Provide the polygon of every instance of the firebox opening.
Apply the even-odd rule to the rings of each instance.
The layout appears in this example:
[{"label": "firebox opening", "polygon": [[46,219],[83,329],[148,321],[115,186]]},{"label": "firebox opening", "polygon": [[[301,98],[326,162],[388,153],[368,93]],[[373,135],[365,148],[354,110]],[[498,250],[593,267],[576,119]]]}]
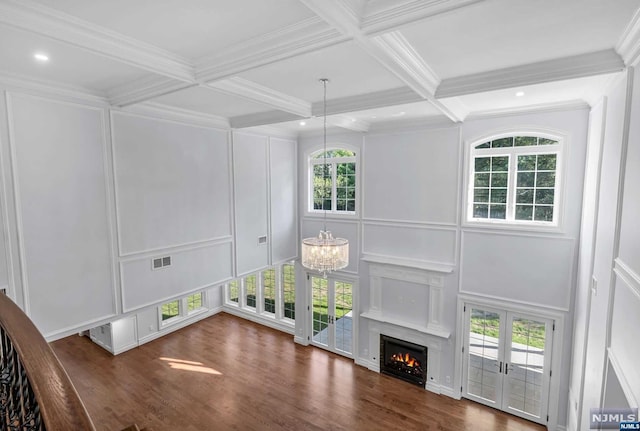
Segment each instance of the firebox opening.
[{"label": "firebox opening", "polygon": [[426,382],[427,372],[427,347],[401,340],[381,334],[380,337],[380,369],[382,373],[396,377],[417,385],[424,387]]}]

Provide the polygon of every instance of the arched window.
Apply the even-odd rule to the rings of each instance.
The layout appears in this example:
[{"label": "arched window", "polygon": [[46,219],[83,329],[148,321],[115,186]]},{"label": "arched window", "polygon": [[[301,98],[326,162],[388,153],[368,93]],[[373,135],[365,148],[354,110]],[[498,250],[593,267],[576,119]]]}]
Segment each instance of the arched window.
[{"label": "arched window", "polygon": [[470,154],[467,221],[476,222],[551,225],[558,225],[560,197],[560,178],[559,171],[562,152],[562,140],[556,137],[531,134],[517,134],[519,135],[502,136],[472,144]]},{"label": "arched window", "polygon": [[309,159],[309,212],[356,213],[356,173],[357,167],[355,151],[340,148],[312,153]]}]

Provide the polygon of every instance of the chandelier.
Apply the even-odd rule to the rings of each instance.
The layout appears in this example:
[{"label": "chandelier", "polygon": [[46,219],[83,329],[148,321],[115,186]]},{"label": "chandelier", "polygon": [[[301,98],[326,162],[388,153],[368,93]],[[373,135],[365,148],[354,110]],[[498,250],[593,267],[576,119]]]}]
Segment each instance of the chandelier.
[{"label": "chandelier", "polygon": [[317,237],[312,237],[303,239],[302,244],[302,264],[305,268],[317,271],[326,276],[327,273],[341,269],[348,266],[349,254],[349,249],[348,240],[341,238],[334,238],[330,231],[328,231],[326,225],[327,211],[325,207],[327,162],[327,115],[326,111],[327,101],[326,95],[328,79],[324,78],[319,80],[323,83],[324,91],[324,109],[323,113],[324,121],[324,163],[323,176],[322,199],[322,210],[324,211],[323,228]]}]

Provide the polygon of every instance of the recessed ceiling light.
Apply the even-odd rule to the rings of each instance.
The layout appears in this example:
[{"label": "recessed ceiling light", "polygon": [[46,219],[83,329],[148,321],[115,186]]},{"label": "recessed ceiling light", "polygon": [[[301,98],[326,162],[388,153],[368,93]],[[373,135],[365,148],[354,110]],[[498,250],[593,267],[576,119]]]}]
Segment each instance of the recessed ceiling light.
[{"label": "recessed ceiling light", "polygon": [[517,97],[521,97],[525,95],[526,94],[522,91],[519,91],[515,93],[516,98]]},{"label": "recessed ceiling light", "polygon": [[47,62],[49,61],[49,57],[45,54],[41,53],[35,53],[34,56],[35,59],[40,62]]},{"label": "recessed ceiling light", "polygon": [[356,118],[352,118],[351,120],[352,122],[356,122],[358,120]]},{"label": "recessed ceiling light", "polygon": [[392,117],[398,117],[403,116],[407,113],[403,111],[397,113],[392,115]]},{"label": "recessed ceiling light", "polygon": [[370,117],[373,119],[376,119],[377,117],[378,116],[374,115]]},{"label": "recessed ceiling light", "polygon": [[306,124],[306,122],[304,121],[300,121],[299,124],[301,126],[305,126]]}]

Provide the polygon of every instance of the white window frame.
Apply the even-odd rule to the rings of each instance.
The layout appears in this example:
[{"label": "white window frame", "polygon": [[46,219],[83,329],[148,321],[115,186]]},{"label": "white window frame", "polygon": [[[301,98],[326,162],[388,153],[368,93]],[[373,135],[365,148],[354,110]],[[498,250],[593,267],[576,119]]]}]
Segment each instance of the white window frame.
[{"label": "white window frame", "polygon": [[[562,227],[564,208],[564,174],[567,157],[567,138],[563,133],[526,129],[516,129],[506,132],[490,134],[478,139],[473,139],[467,146],[465,162],[466,184],[464,226],[481,226],[511,229],[560,231]],[[517,173],[517,155],[540,155],[542,154],[556,154],[556,163],[554,193],[554,216],[552,222],[529,220],[515,220]],[[496,156],[509,156],[507,191],[506,219],[473,218],[475,157],[494,157]],[[486,142],[499,139],[519,136],[531,136],[553,140],[559,143],[552,145],[511,147],[501,148],[478,149],[475,147]]]},{"label": "white window frame", "polygon": [[[315,158],[315,156],[324,153],[324,148],[311,150],[307,155],[307,169],[308,173],[307,190],[307,205],[306,209],[307,215],[321,215],[325,213],[335,215],[354,217],[359,213],[360,175],[359,150],[350,145],[335,144],[327,148],[327,151],[340,150],[346,150],[351,151],[356,155],[349,157],[332,157],[326,159],[327,165],[331,165],[331,171],[332,175],[331,182],[331,210],[313,209],[314,168],[316,166],[325,164],[325,158]],[[337,210],[336,170],[336,165],[342,163],[354,163],[356,171],[355,176],[355,194],[354,211]]]},{"label": "white window frame", "polygon": [[[296,264],[293,262],[284,262],[253,273],[247,274],[237,279],[239,290],[239,299],[238,303],[234,302],[230,300],[230,282],[226,283],[222,286],[224,290],[224,306],[232,308],[243,314],[255,316],[266,321],[274,321],[282,323],[289,327],[295,327],[295,320],[288,318],[284,316],[283,285],[284,287],[282,273],[283,269],[286,264]],[[275,278],[275,313],[265,311],[264,304],[264,273],[269,270],[273,270]],[[246,304],[246,277],[256,276],[256,307],[251,307]]]}]

